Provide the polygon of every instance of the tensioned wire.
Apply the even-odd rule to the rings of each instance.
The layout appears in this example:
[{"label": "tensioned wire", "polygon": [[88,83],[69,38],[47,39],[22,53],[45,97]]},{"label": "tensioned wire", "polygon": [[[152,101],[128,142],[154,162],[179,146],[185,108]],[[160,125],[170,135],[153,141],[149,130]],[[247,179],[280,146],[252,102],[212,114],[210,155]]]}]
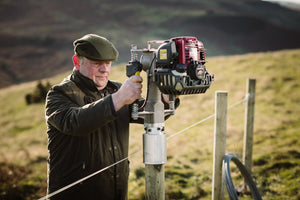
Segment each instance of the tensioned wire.
[{"label": "tensioned wire", "polygon": [[[189,129],[201,123],[202,123],[207,120],[214,117],[216,115],[214,114],[213,114],[209,116],[189,126],[178,132],[173,134],[166,138],[168,139],[166,140],[170,139],[175,136],[180,134]],[[248,97],[248,95],[246,95],[243,99],[231,105],[227,108],[228,110],[246,101],[247,101]]]},{"label": "tensioned wire", "polygon": [[[53,192],[37,200],[45,200],[66,190],[80,183],[81,182],[86,180],[108,169],[124,161],[129,159],[142,152],[142,150],[139,150],[134,153],[130,154],[129,156],[118,161],[112,164],[93,173],[76,181]],[[200,124],[214,117],[216,115],[214,114],[213,114],[209,116],[177,132],[167,137],[167,141],[168,140],[180,134],[181,134],[187,130]],[[249,96],[249,94],[247,94],[243,99],[229,106],[228,106],[227,110],[228,110],[242,103],[246,102]]]}]

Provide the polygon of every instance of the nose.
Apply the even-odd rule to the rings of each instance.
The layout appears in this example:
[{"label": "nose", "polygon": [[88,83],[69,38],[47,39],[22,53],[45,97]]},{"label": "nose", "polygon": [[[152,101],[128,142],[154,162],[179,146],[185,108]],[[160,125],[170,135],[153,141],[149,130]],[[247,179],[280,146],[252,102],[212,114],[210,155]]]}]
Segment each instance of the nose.
[{"label": "nose", "polygon": [[109,66],[106,64],[101,64],[99,67],[99,71],[104,72],[108,71],[109,70]]}]

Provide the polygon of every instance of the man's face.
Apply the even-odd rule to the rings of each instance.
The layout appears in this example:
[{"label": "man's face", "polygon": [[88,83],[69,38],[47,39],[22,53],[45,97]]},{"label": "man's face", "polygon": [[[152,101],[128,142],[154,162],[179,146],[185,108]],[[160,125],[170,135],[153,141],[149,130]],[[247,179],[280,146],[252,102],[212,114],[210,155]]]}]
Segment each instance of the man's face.
[{"label": "man's face", "polygon": [[98,90],[101,90],[105,88],[107,84],[110,73],[111,65],[111,61],[93,61],[84,57],[81,59],[83,59],[80,63],[80,65],[79,72],[85,76],[93,80]]}]

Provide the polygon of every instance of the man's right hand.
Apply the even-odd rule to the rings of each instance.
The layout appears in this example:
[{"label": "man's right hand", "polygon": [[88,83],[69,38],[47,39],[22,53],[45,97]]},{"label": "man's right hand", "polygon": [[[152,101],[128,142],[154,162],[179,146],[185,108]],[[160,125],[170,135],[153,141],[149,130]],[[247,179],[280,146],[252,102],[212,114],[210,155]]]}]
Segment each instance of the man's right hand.
[{"label": "man's right hand", "polygon": [[112,99],[114,106],[115,110],[117,111],[123,107],[125,105],[131,104],[136,100],[141,98],[142,90],[142,81],[143,81],[142,77],[136,75],[131,77],[124,82],[121,87],[116,93],[112,94]]}]

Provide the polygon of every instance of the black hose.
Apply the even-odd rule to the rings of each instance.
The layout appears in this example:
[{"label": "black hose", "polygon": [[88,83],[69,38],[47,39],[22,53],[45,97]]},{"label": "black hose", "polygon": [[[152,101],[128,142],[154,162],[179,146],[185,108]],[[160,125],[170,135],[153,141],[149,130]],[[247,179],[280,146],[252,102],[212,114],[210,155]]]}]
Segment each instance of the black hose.
[{"label": "black hose", "polygon": [[238,196],[232,180],[230,169],[230,161],[232,160],[236,165],[240,171],[244,178],[246,182],[250,189],[253,199],[258,200],[262,200],[262,198],[250,174],[245,167],[239,160],[236,155],[232,153],[227,153],[229,154],[225,155],[223,162],[223,180],[225,180],[225,182],[228,194],[231,200],[238,200]]}]

